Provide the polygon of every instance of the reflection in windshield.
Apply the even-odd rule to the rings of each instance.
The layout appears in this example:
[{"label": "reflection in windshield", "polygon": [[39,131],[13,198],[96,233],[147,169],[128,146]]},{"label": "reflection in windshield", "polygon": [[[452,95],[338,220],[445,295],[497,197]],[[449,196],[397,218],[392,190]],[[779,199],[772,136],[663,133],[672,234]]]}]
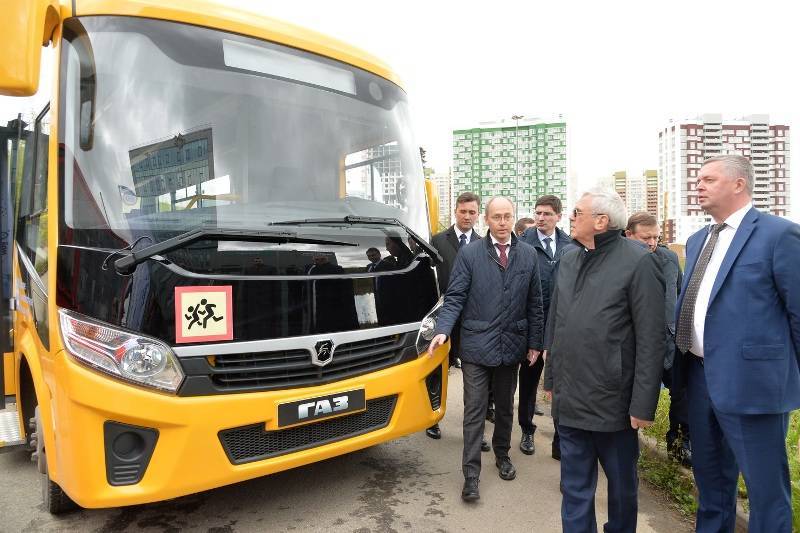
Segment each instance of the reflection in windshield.
[{"label": "reflection in windshield", "polygon": [[120,184],[120,192],[124,212],[130,216],[156,213],[162,211],[175,211],[179,209],[201,208],[210,201],[216,200],[216,194],[209,195],[210,189],[222,186],[221,195],[229,193],[225,186],[229,189],[229,180],[227,176],[216,180],[214,175],[212,129],[206,128],[201,130],[177,135],[173,138],[163,141],[147,144],[129,151],[130,165],[134,188],[133,192]]},{"label": "reflection in windshield", "polygon": [[[260,230],[272,222],[302,218],[360,216],[397,218],[424,237],[429,236],[418,149],[411,136],[404,92],[391,82],[347,65],[287,47],[204,28],[142,18],[86,17],[65,22],[59,137],[64,147],[62,182],[64,197],[61,243],[118,248],[145,234],[155,243],[199,225]],[[198,263],[199,246],[170,258]],[[291,263],[302,273],[313,260],[281,258],[279,264]],[[232,262],[241,272],[242,262],[219,259],[222,269]],[[263,256],[264,267],[287,270]],[[247,50],[247,54],[232,60],[231,49]],[[90,133],[93,142],[81,144],[80,139]],[[84,108],[92,111],[91,117],[83,117]],[[302,252],[283,249],[282,255]],[[359,250],[362,268],[364,249]],[[248,268],[255,265],[248,256]]]}]

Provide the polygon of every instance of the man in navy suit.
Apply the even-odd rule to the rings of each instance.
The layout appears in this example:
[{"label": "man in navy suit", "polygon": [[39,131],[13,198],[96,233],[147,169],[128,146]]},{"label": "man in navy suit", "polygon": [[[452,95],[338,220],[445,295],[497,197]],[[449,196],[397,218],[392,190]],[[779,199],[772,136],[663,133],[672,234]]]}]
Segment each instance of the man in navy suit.
[{"label": "man in navy suit", "polygon": [[789,471],[785,445],[790,410],[800,407],[800,270],[796,267],[800,254],[800,225],[756,210],[752,205],[754,174],[750,160],[738,155],[723,155],[706,160],[698,173],[696,190],[700,206],[713,218],[714,224],[689,237],[686,248],[686,271],[678,304],[676,344],[682,356],[676,359],[676,382],[687,387],[694,476],[700,497],[696,526],[698,532],[734,531],[738,471],[743,472],[750,505],[749,533],[789,533],[792,529]]}]

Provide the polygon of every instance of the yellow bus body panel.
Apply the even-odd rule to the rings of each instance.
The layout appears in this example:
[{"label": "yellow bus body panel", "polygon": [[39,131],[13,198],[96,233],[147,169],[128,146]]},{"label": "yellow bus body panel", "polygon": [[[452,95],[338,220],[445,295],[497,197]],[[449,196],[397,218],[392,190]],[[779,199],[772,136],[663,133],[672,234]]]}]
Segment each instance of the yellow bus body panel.
[{"label": "yellow bus body panel", "polygon": [[3,355],[3,360],[4,370],[3,374],[4,378],[4,390],[6,395],[12,395],[16,389],[16,375],[14,371],[14,352],[9,352],[4,354]]}]

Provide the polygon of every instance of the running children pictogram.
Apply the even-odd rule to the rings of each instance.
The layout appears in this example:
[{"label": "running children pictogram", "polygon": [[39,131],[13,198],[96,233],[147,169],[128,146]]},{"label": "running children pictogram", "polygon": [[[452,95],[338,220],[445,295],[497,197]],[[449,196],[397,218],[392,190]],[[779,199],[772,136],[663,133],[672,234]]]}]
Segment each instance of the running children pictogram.
[{"label": "running children pictogram", "polygon": [[189,286],[189,287],[175,287],[175,307],[176,339],[177,343],[225,340],[232,340],[233,336],[232,303],[232,286]]}]

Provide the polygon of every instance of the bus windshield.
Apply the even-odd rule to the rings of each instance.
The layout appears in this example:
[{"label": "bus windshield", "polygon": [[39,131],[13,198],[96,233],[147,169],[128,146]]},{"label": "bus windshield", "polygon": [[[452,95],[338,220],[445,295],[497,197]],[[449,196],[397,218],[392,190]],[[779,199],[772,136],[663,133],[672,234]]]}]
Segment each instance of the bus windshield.
[{"label": "bus windshield", "polygon": [[270,42],[179,23],[132,17],[95,16],[70,19],[64,25],[58,138],[63,148],[61,226],[69,244],[110,246],[148,234],[155,242],[199,226],[225,229],[258,230],[283,221],[354,216],[395,218],[425,238],[429,237],[421,162],[411,132],[405,92],[390,81],[344,63]]}]

